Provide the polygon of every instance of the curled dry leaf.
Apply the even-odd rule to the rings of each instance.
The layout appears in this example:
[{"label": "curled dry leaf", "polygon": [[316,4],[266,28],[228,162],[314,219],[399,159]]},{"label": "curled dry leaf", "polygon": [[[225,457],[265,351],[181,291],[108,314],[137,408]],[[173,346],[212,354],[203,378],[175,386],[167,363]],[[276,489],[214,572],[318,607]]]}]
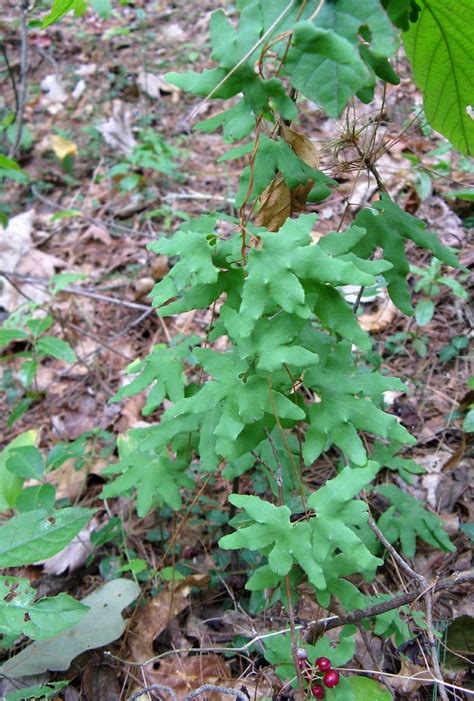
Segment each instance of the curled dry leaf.
[{"label": "curled dry leaf", "polygon": [[164,94],[171,94],[173,103],[176,103],[179,99],[181,93],[181,89],[171,84],[159,75],[143,71],[140,71],[137,79],[137,83],[140,89],[150,97],[154,99],[159,99]]},{"label": "curled dry leaf", "polygon": [[263,226],[271,231],[277,231],[291,214],[292,210],[291,191],[284,181],[282,176],[278,174],[264,191],[261,196],[260,201],[261,207],[255,219],[256,226]]},{"label": "curled dry leaf", "polygon": [[[314,183],[310,178],[305,186],[301,184],[291,190],[286,183],[281,174],[277,174],[262,194],[260,198],[260,209],[254,222],[259,226],[263,226],[272,231],[278,231],[288,217],[295,213],[301,212],[304,208],[310,191]],[[313,168],[319,168],[319,158],[317,150],[312,141],[303,134],[283,125],[281,132],[283,137],[299,158]]]},{"label": "curled dry leaf", "polygon": [[162,279],[169,271],[169,266],[168,257],[163,255],[156,255],[152,261],[150,268],[150,273],[154,280],[154,281],[158,281]]},{"label": "curled dry leaf", "polygon": [[407,659],[402,659],[401,668],[399,672],[399,676],[390,677],[390,684],[392,688],[396,690],[402,695],[413,698],[415,693],[420,687],[432,685],[433,682],[430,679],[430,671],[423,666],[417,665]]},{"label": "curled dry leaf", "polygon": [[365,313],[358,317],[359,325],[366,331],[373,333],[378,333],[383,331],[389,327],[396,315],[397,311],[395,306],[388,296],[379,304],[379,305],[374,312],[369,313]]},{"label": "curled dry leaf", "polygon": [[286,126],[282,126],[282,135],[289,145],[290,145],[297,156],[311,167],[315,169],[319,167],[319,156],[315,145],[307,136]]},{"label": "curled dry leaf", "polygon": [[46,479],[48,483],[53,485],[56,489],[56,499],[68,499],[73,501],[79,497],[84,490],[89,472],[89,468],[86,464],[79,470],[75,470],[75,460],[69,459],[58,468],[48,473]]},{"label": "curled dry leaf", "polygon": [[137,143],[132,133],[131,118],[131,112],[122,101],[115,100],[112,107],[112,116],[106,121],[98,125],[97,128],[108,145],[120,153],[128,155],[132,152]]},{"label": "curled dry leaf", "polygon": [[50,137],[50,142],[51,148],[54,153],[60,161],[64,160],[68,156],[76,156],[78,152],[77,144],[59,135],[53,134]]}]

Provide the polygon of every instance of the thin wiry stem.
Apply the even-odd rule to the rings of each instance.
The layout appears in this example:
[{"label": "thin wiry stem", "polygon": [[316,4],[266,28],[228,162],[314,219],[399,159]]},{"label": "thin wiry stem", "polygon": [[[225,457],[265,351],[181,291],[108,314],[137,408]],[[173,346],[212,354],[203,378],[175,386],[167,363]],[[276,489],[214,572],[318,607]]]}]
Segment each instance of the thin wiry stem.
[{"label": "thin wiry stem", "polygon": [[28,14],[29,0],[23,0],[21,7],[20,24],[20,82],[18,92],[18,106],[15,121],[16,131],[15,138],[10,148],[9,153],[9,158],[15,158],[20,145],[23,131],[24,109],[26,103],[27,89],[28,55]]}]

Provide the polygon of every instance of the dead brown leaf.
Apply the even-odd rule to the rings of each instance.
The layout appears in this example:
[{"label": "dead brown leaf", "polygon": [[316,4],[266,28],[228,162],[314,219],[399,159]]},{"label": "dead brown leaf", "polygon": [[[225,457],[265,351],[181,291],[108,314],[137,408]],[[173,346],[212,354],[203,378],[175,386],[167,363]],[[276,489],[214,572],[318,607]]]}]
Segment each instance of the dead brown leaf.
[{"label": "dead brown leaf", "polygon": [[292,214],[292,200],[290,188],[285,183],[282,176],[279,173],[272,181],[262,194],[260,200],[260,209],[255,219],[256,226],[263,226],[271,231],[278,231],[285,221]]},{"label": "dead brown leaf", "polygon": [[[281,174],[277,174],[262,194],[260,198],[260,208],[255,221],[258,226],[264,226],[271,231],[278,231],[286,219],[293,214],[302,211],[306,204],[308,195],[314,183],[310,178],[307,184],[301,184],[291,190],[284,181]],[[291,147],[297,156],[311,167],[319,168],[319,156],[316,148],[312,141],[305,135],[286,126],[282,126],[281,135]]]},{"label": "dead brown leaf", "polygon": [[82,681],[82,691],[87,701],[115,701],[121,696],[121,689],[117,672],[113,667],[102,659],[93,658],[87,665],[83,672]]},{"label": "dead brown leaf", "polygon": [[286,126],[282,126],[282,135],[286,142],[290,145],[297,156],[311,167],[315,169],[319,167],[319,155],[315,145],[307,136]]},{"label": "dead brown leaf", "polygon": [[167,256],[161,255],[156,255],[151,264],[150,271],[151,277],[156,281],[160,280],[168,273],[169,269],[169,264]]},{"label": "dead brown leaf", "polygon": [[[179,699],[204,684],[227,685],[232,679],[229,665],[218,654],[208,654],[206,655],[195,655],[188,657],[181,657],[165,658],[156,663],[156,670],[151,666],[143,669],[147,684],[157,683],[171,687]],[[215,692],[206,694],[206,698],[213,701],[227,701],[229,697]]]},{"label": "dead brown leaf", "polygon": [[46,479],[48,483],[56,487],[56,499],[67,499],[73,501],[80,496],[84,489],[89,471],[85,464],[79,471],[74,469],[75,460],[69,459],[57,469],[48,473]]},{"label": "dead brown leaf", "polygon": [[378,333],[384,331],[391,323],[395,317],[397,310],[395,306],[389,297],[386,297],[379,305],[374,312],[361,314],[358,318],[359,323],[362,328],[370,333]]},{"label": "dead brown leaf", "polygon": [[182,580],[174,582],[174,587],[163,591],[156,597],[150,600],[135,618],[130,631],[130,649],[132,659],[137,662],[142,662],[154,656],[153,643],[156,638],[178,614],[189,606],[190,602],[191,587],[205,588],[209,581],[209,575],[199,574],[189,576]]},{"label": "dead brown leaf", "polygon": [[108,246],[112,245],[113,242],[111,237],[107,230],[103,227],[95,224],[91,224],[84,232],[81,237],[83,242],[90,241],[97,241],[101,242],[105,245]]},{"label": "dead brown leaf", "polygon": [[399,676],[390,677],[390,685],[402,694],[409,696],[409,698],[413,698],[413,694],[422,686],[432,685],[433,681],[424,681],[429,679],[430,673],[426,668],[415,664],[407,659],[402,659],[401,668],[399,672]]}]

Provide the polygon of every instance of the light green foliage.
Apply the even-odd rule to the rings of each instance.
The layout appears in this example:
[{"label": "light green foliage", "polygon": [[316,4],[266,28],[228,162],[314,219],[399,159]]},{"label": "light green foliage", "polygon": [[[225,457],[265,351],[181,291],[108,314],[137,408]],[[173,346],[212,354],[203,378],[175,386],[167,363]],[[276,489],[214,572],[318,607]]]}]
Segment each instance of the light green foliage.
[{"label": "light green foliage", "polygon": [[28,686],[16,691],[11,691],[6,694],[5,701],[26,701],[29,699],[39,700],[53,698],[51,697],[56,697],[58,692],[69,684],[68,682],[61,681],[59,682],[51,682],[46,685],[36,686]]},{"label": "light green foliage", "polygon": [[472,63],[474,40],[474,24],[472,20],[474,11],[474,3],[470,0],[416,0],[421,9],[417,20],[404,35],[405,48],[412,65],[415,79],[423,94],[425,114],[431,125],[449,139],[457,149],[468,154],[474,154],[474,121],[469,111],[474,107],[474,95],[472,79]]},{"label": "light green foliage", "polygon": [[[262,135],[259,141],[251,176],[249,167],[244,168],[240,180],[240,186],[235,203],[238,208],[247,197],[249,202],[253,202],[264,190],[270,184],[276,173],[281,173],[286,184],[291,189],[301,185],[306,185],[310,179],[319,184],[334,184],[334,181],[323,175],[319,170],[312,168],[299,158],[286,142],[282,139],[275,140]],[[252,186],[249,193],[250,176],[252,179]]]},{"label": "light green foliage", "polygon": [[49,14],[44,19],[42,23],[42,28],[45,28],[56,22],[69,12],[74,11],[76,16],[81,15],[84,11],[86,7],[86,0],[53,0],[52,6]]},{"label": "light green foliage", "polygon": [[95,512],[90,509],[70,507],[49,514],[44,510],[40,509],[15,516],[0,527],[0,568],[13,567],[36,562],[48,558],[62,550],[81,530],[87,523]]},{"label": "light green foliage", "polygon": [[397,455],[402,446],[395,441],[392,441],[386,444],[379,442],[375,443],[372,450],[371,457],[382,466],[398,473],[407,483],[411,484],[414,480],[413,475],[422,474],[426,471],[422,467],[413,460],[407,458],[403,458]]},{"label": "light green foliage", "polygon": [[429,250],[441,261],[453,267],[459,267],[459,263],[453,251],[440,243],[436,235],[426,230],[424,223],[400,209],[387,195],[382,194],[380,201],[374,204],[377,214],[367,209],[363,209],[356,217],[355,223],[365,229],[367,233],[354,247],[354,252],[361,257],[369,256],[373,251],[379,247],[383,248],[385,259],[392,264],[392,268],[384,274],[388,284],[387,289],[393,301],[404,314],[411,314],[413,310],[410,299],[410,293],[406,279],[410,269],[405,250],[405,239],[411,239],[416,245]]},{"label": "light green foliage", "polygon": [[32,430],[19,435],[6,446],[0,454],[0,511],[4,511],[15,506],[16,502],[21,491],[24,480],[24,476],[17,474],[8,467],[9,461],[15,454],[18,449],[25,447],[34,447],[38,436],[37,431]]},{"label": "light green foliage", "polygon": [[32,303],[20,308],[10,316],[0,329],[0,349],[16,341],[25,343],[27,348],[15,352],[15,356],[20,360],[21,366],[17,381],[21,386],[21,392],[22,396],[13,408],[8,422],[11,426],[28,408],[34,395],[34,382],[40,362],[48,358],[53,358],[68,363],[74,363],[76,359],[75,352],[67,341],[52,335],[46,335],[47,331],[54,325],[54,318],[49,314],[37,316],[36,312],[38,305]]},{"label": "light green foliage", "polygon": [[[150,180],[149,174],[157,173],[170,177],[179,178],[178,161],[181,151],[153,128],[148,128],[138,131],[137,142],[130,154],[109,169],[107,175],[118,179],[119,189],[128,192],[145,187]],[[142,176],[144,170],[147,177]]]},{"label": "light green foliage", "polygon": [[58,595],[54,597],[47,597],[35,602],[36,591],[30,587],[29,580],[22,578],[0,577],[0,633],[4,635],[13,635],[17,637],[23,634],[33,639],[43,640],[49,638],[74,625],[84,616],[88,608],[64,593]]},{"label": "light green foliage", "polygon": [[416,538],[419,537],[427,543],[438,549],[452,552],[456,549],[449,539],[438,516],[424,508],[418,500],[404,492],[394,485],[380,485],[373,490],[387,499],[392,504],[379,518],[378,525],[390,543],[400,542],[403,551],[409,558],[414,556],[416,549]]},{"label": "light green foliage", "polygon": [[195,337],[169,347],[162,344],[156,345],[144,360],[137,359],[127,367],[127,374],[137,374],[136,378],[122,388],[109,401],[116,402],[126,397],[134,396],[151,387],[147,400],[142,412],[146,417],[161,405],[165,396],[174,402],[184,397],[184,361],[189,354],[193,344],[197,343],[199,338]]},{"label": "light green foliage", "polygon": [[148,246],[152,252],[172,256],[179,256],[183,259],[175,265],[164,279],[155,286],[152,295],[154,305],[159,306],[189,286],[197,283],[210,284],[217,282],[219,269],[212,263],[212,256],[215,245],[215,238],[212,234],[216,221],[213,217],[202,217],[204,218],[187,223],[186,227],[174,234],[171,239],[162,238]]},{"label": "light green foliage", "polygon": [[[378,469],[377,463],[369,463],[368,467],[359,469],[347,468],[334,479],[329,481],[308,499],[308,507],[315,511],[315,516],[295,523],[290,522],[290,510],[285,506],[278,507],[255,496],[231,495],[229,499],[236,506],[244,509],[254,524],[240,528],[233,534],[225,536],[219,541],[220,548],[229,549],[244,548],[252,550],[263,550],[267,553],[269,569],[279,577],[287,575],[295,562],[307,573],[309,580],[317,590],[324,591],[327,587],[327,579],[337,579],[343,566],[343,573],[348,574],[351,567],[356,571],[363,571],[369,576],[381,562],[367,548],[354,528],[367,521],[367,508],[363,501],[354,501],[354,496],[373,479]],[[248,587],[255,589],[259,580],[258,588],[265,583],[269,573],[265,570],[254,574]]]},{"label": "light green foliage", "polygon": [[165,450],[160,451],[156,450],[147,452],[130,433],[129,436],[119,438],[117,442],[120,460],[117,464],[110,466],[106,469],[107,474],[121,474],[114,482],[105,486],[102,495],[106,498],[131,493],[136,490],[137,494],[137,509],[139,516],[144,517],[151,508],[165,503],[173,509],[178,511],[181,507],[181,501],[180,488],[186,486],[191,487],[194,483],[185,475],[186,463],[170,457]]},{"label": "light green foliage", "polygon": [[366,701],[367,699],[371,699],[371,701],[392,701],[392,696],[385,686],[374,680],[368,677],[362,676],[352,676],[347,679],[347,681],[353,693],[353,697],[354,701]]},{"label": "light green foliage", "polygon": [[358,374],[354,367],[349,344],[339,342],[321,365],[306,371],[305,384],[315,392],[318,398],[309,409],[309,425],[306,435],[303,455],[307,464],[311,464],[323,451],[335,443],[354,465],[364,465],[367,460],[367,454],[357,431],[364,430],[384,438],[401,443],[416,442],[394,416],[387,414],[377,407],[375,403],[382,392],[388,390],[403,390],[403,384],[399,379],[385,377],[376,372],[368,374]]}]

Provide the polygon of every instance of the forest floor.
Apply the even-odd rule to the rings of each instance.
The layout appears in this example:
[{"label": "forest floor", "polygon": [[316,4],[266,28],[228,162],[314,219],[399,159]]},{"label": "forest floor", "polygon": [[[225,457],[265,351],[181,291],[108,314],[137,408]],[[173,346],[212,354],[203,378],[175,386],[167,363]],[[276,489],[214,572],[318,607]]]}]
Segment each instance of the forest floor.
[{"label": "forest floor", "polygon": [[[152,682],[171,686],[180,697],[205,682],[247,689],[250,698],[278,696],[278,679],[257,652],[224,656],[219,649],[287,625],[285,613],[275,607],[252,617],[239,603],[245,580],[219,559],[215,544],[228,519],[223,511],[230,485],[219,476],[205,486],[196,507],[189,494],[185,512],[172,517],[155,513],[139,521],[130,503],[118,498],[104,504],[99,495],[106,480],[102,470],[113,460],[116,438],[132,427],[158,420],[158,414],[143,417],[144,396],[109,402],[126,380],[125,369],[133,359],[147,355],[152,347],[186,333],[206,334],[210,319],[208,312],[188,313],[159,320],[146,295],[174,262],[147,252],[146,244],[175,230],[182,221],[211,210],[232,214],[241,162],[215,162],[227,148],[219,135],[193,131],[192,111],[200,102],[170,85],[163,77],[169,70],[201,69],[211,65],[207,26],[212,11],[230,4],[213,0],[171,2],[134,0],[104,19],[91,11],[81,18],[67,17],[46,31],[30,30],[24,138],[19,160],[31,181],[1,185],[0,208],[11,218],[6,232],[0,232],[0,313],[5,320],[22,302],[33,302],[49,312],[55,321],[49,332],[67,340],[78,358],[73,364],[49,357],[40,363],[32,392],[26,393],[21,383],[22,344],[11,344],[2,351],[0,434],[3,447],[22,432],[36,430],[41,450],[67,445],[71,457],[47,476],[60,499],[98,508],[94,528],[119,523],[118,531],[108,542],[72,552],[59,564],[29,567],[25,572],[44,597],[65,591],[80,599],[105,582],[131,570],[134,560],[144,560],[147,568],[133,574],[143,586],[143,605],[136,607],[120,642],[78,657],[67,672],[47,676],[71,681],[63,698],[108,701],[125,698]],[[408,390],[386,398],[390,409],[418,440],[406,454],[425,469],[409,486],[396,477],[397,483],[441,515],[457,552],[444,554],[420,542],[412,566],[429,579],[471,567],[474,516],[472,446],[462,428],[465,407],[472,401],[473,356],[468,353],[474,318],[466,300],[471,280],[466,272],[435,268],[429,253],[413,249],[411,281],[415,304],[421,302],[418,318],[402,316],[382,291],[361,299],[360,320],[382,358],[382,370],[405,381]],[[390,195],[407,211],[420,217],[442,242],[457,249],[465,269],[474,265],[474,210],[471,202],[451,196],[452,191],[474,187],[474,161],[460,156],[424,123],[418,94],[401,54],[397,65],[403,81],[378,96],[377,110],[357,102],[339,120],[327,119],[315,105],[302,101],[299,128],[319,146],[322,170],[338,180],[337,192],[328,201],[308,208],[318,214],[315,237],[349,223],[359,207],[373,200],[377,185],[371,175],[356,168],[350,135],[363,144],[372,137],[379,155],[376,167]],[[390,687],[400,699],[432,699],[432,686],[415,678],[426,669],[416,641],[405,647],[403,661],[392,642],[374,636],[369,650],[360,639],[354,667],[391,672]],[[466,615],[466,637],[474,638],[473,590],[462,587],[436,596],[435,613],[440,626]],[[1,29],[13,72],[19,63],[18,3],[12,1],[5,6]],[[381,590],[396,593],[408,584],[394,562],[389,562],[377,578]],[[8,70],[0,63],[0,116],[13,107],[14,95]],[[320,615],[309,592],[301,590],[297,616],[300,624]],[[328,453],[311,468],[310,480],[319,485],[330,473],[337,456]],[[60,273],[74,273],[63,290],[53,295],[49,280]],[[143,665],[137,663],[170,649],[181,649],[181,654]],[[474,683],[464,668],[449,678],[474,690]],[[169,591],[162,582],[177,566],[180,578]],[[218,112],[215,103],[199,107],[199,119]],[[422,309],[434,304],[433,318],[425,323]],[[442,274],[460,285],[443,285]],[[14,421],[19,406],[28,409]],[[150,155],[158,166],[149,168]]]}]

